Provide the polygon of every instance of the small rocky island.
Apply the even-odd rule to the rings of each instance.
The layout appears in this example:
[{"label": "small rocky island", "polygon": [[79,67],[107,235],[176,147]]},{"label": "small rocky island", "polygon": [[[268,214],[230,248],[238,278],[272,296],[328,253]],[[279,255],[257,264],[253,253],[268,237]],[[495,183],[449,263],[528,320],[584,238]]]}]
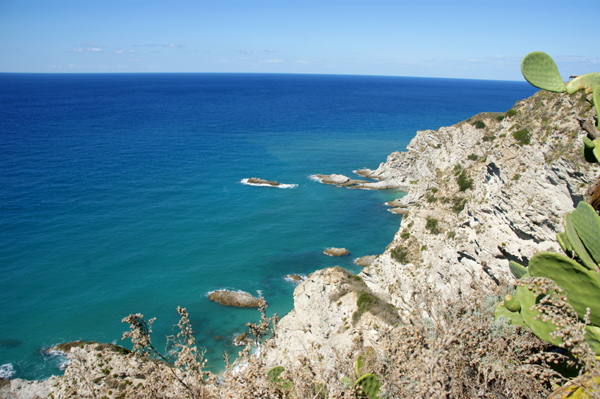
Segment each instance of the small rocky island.
[{"label": "small rocky island", "polygon": [[218,290],[213,292],[209,293],[208,298],[213,301],[225,306],[244,307],[251,307],[258,308],[260,304],[260,299],[246,292],[238,291]]}]

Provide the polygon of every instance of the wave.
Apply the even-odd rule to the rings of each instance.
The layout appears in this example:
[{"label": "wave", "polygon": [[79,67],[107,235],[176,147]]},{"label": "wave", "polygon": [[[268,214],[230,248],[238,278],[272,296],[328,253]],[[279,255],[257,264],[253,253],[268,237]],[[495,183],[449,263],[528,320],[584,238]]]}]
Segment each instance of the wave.
[{"label": "wave", "polygon": [[11,363],[6,364],[0,365],[0,378],[3,379],[11,379],[15,374],[16,373]]},{"label": "wave", "polygon": [[310,175],[309,174],[308,179],[321,183],[322,183],[322,178],[321,178],[316,175]]},{"label": "wave", "polygon": [[285,189],[294,188],[298,186],[298,184],[284,184],[280,183],[279,185],[275,186],[269,184],[263,183],[250,183],[248,182],[249,178],[245,178],[240,181],[243,184],[251,186],[264,187],[282,188]]}]

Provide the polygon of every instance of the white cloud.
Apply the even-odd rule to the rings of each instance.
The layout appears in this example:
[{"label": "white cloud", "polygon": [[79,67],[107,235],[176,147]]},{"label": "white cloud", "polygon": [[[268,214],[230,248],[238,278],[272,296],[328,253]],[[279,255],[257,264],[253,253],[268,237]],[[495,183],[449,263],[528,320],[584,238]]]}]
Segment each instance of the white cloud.
[{"label": "white cloud", "polygon": [[311,61],[303,60],[298,60],[294,61],[294,63],[301,64],[309,64],[313,63]]},{"label": "white cloud", "polygon": [[115,53],[118,54],[129,54],[138,53],[138,51],[134,50],[116,50]]},{"label": "white cloud", "polygon": [[237,50],[234,52],[247,55],[251,55],[252,53],[252,51],[246,50]]},{"label": "white cloud", "polygon": [[285,62],[284,60],[280,59],[271,59],[264,61],[267,63],[281,63]]},{"label": "white cloud", "polygon": [[263,50],[264,52],[273,53],[279,53],[279,51],[278,50],[268,49],[267,50]]},{"label": "white cloud", "polygon": [[62,67],[63,66],[51,65],[50,64],[49,68],[56,69],[61,69]]},{"label": "white cloud", "polygon": [[80,53],[98,53],[103,51],[101,49],[97,47],[89,48],[84,48],[78,47],[80,48],[73,48],[73,52]]}]

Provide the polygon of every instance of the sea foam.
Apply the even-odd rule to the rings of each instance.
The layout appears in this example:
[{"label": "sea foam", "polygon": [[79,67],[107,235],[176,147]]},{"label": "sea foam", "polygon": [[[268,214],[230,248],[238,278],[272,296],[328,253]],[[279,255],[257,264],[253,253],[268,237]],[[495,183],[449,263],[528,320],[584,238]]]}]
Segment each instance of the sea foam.
[{"label": "sea foam", "polygon": [[298,186],[298,184],[284,184],[280,183],[279,185],[275,186],[268,184],[250,183],[248,182],[249,178],[245,178],[240,181],[243,184],[251,186],[264,187],[282,188],[283,189],[290,188],[294,188]]},{"label": "sea foam", "polygon": [[15,371],[12,364],[8,363],[9,364],[4,364],[0,366],[0,378],[3,379],[10,379],[15,375]]}]

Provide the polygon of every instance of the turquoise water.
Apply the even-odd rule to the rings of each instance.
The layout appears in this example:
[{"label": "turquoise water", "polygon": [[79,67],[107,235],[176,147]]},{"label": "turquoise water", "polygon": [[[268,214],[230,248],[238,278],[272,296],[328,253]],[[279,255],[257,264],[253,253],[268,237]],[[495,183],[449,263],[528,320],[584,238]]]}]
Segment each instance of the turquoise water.
[{"label": "turquoise water", "polygon": [[[294,284],[283,279],[287,273],[304,274],[336,264],[358,273],[354,258],[383,252],[400,225],[400,217],[388,212],[384,202],[403,195],[393,191],[348,190],[320,184],[308,177],[314,173],[351,175],[353,170],[365,167],[375,169],[391,152],[404,149],[417,130],[450,125],[482,111],[507,111],[517,100],[530,96],[536,90],[524,82],[349,76],[220,74],[70,75],[0,74],[0,265],[0,373],[6,377],[38,379],[61,373],[60,366],[64,359],[43,353],[54,344],[82,339],[118,343],[127,326],[119,321],[132,312],[155,318],[155,341],[160,348],[178,320],[176,306],[187,307],[199,346],[205,346],[211,368],[219,370],[223,351],[237,352],[230,339],[244,331],[246,322],[258,320],[258,311],[224,307],[207,300],[208,291],[225,288],[263,294],[269,305],[269,312],[283,315],[292,309]],[[257,177],[297,186],[284,189],[243,185],[242,178]],[[352,256],[343,258],[324,257],[322,250],[331,246],[348,248]]]}]

